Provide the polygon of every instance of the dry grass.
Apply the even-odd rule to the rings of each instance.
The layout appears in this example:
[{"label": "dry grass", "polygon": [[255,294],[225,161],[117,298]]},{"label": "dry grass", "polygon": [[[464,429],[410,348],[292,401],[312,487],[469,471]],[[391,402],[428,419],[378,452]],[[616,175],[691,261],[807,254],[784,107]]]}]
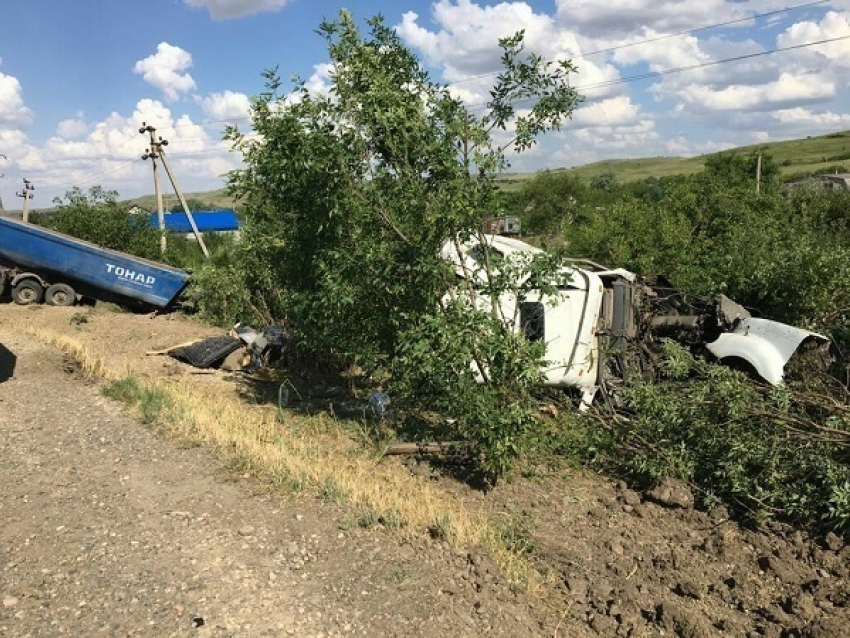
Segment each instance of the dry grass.
[{"label": "dry grass", "polygon": [[89,350],[79,341],[66,336],[41,329],[29,328],[27,332],[38,339],[53,345],[72,358],[78,365],[82,373],[88,376],[110,380],[114,378],[104,360]]},{"label": "dry grass", "polygon": [[152,377],[135,368],[131,360],[108,361],[77,340],[46,329],[29,329],[30,334],[59,348],[74,359],[85,373],[108,381],[108,393],[130,405],[142,421],[184,441],[204,444],[215,450],[224,461],[242,473],[249,473],[278,489],[296,492],[305,490],[329,500],[344,501],[367,513],[366,520],[385,520],[385,526],[403,535],[432,535],[459,547],[477,546],[486,549],[511,581],[523,585],[529,593],[544,597],[549,587],[525,558],[505,545],[504,531],[483,513],[472,511],[461,500],[409,472],[395,461],[383,460],[379,449],[356,441],[342,423],[327,415],[304,416],[284,411],[282,420],[275,406],[251,405],[223,383],[198,383],[198,379]]}]

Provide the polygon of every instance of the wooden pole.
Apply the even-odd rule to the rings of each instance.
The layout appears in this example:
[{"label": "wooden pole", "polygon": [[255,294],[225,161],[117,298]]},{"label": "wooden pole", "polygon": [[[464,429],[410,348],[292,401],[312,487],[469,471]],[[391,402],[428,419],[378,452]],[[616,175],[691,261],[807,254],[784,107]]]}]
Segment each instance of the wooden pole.
[{"label": "wooden pole", "polygon": [[406,455],[448,454],[455,452],[459,452],[468,453],[468,448],[464,443],[450,442],[436,442],[434,443],[398,443],[389,446],[384,454],[385,456]]},{"label": "wooden pole", "polygon": [[29,218],[29,200],[33,198],[32,192],[34,187],[30,181],[25,178],[23,179],[24,185],[22,192],[17,193],[17,196],[24,198],[23,209],[23,221],[28,224]]},{"label": "wooden pole", "polygon": [[161,190],[159,168],[155,157],[152,157],[153,172],[155,192],[157,207],[158,223],[160,235],[160,242],[161,254],[164,255],[167,249],[167,235],[165,227],[163,199]]},{"label": "wooden pole", "polygon": [[164,218],[164,210],[159,171],[157,160],[160,156],[160,144],[155,137],[155,128],[143,122],[142,126],[139,130],[140,134],[149,133],[150,139],[150,148],[142,157],[143,160],[151,159],[152,163],[155,194],[157,206],[158,224],[160,235],[160,243],[161,255],[164,255],[167,249],[167,237]]},{"label": "wooden pole", "polygon": [[165,155],[164,150],[160,150],[160,155],[167,174],[172,184],[174,190],[179,199],[184,211],[186,214],[194,234],[205,257],[209,259],[210,255],[202,236],[198,229],[193,216],[170,168]]}]

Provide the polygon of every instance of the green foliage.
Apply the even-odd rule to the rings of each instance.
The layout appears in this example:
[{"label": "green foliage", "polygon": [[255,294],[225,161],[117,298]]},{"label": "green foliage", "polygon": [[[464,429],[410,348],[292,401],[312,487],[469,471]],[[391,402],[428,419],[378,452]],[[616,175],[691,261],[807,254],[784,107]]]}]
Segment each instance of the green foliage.
[{"label": "green foliage", "polygon": [[410,327],[403,333],[393,365],[399,394],[416,397],[418,403],[451,419],[453,429],[465,440],[474,441],[483,454],[482,467],[493,478],[503,475],[521,452],[530,430],[536,423],[533,398],[541,382],[540,363],[542,352],[539,343],[536,348],[522,336],[506,331],[501,320],[491,314],[477,311],[466,298],[459,298],[440,311],[410,318]]},{"label": "green foliage", "polygon": [[[506,471],[532,418],[529,410],[531,377],[536,374],[539,351],[520,341],[481,305],[450,304],[442,311],[439,302],[456,285],[456,277],[439,253],[447,238],[471,236],[486,216],[498,213],[500,200],[493,177],[507,166],[506,149],[525,150],[533,145],[538,134],[560,126],[580,99],[566,80],[573,67],[567,62],[549,63],[525,51],[521,33],[501,41],[503,66],[485,116],[475,117],[443,86],[434,84],[394,31],[379,18],[368,21],[369,35],[362,36],[350,14],[342,11],[336,21],[323,22],[318,31],[325,38],[333,69],[330,95],[312,94],[302,81],[288,97],[280,94],[282,83],[275,72],[266,73],[267,91],[253,101],[253,127],[259,135],[248,139],[233,128],[228,135],[245,157],[246,169],[231,174],[231,190],[245,201],[246,233],[258,240],[225,278],[230,291],[242,283],[253,306],[264,305],[275,319],[289,321],[302,345],[309,350],[350,356],[371,369],[392,370],[394,387],[410,392],[409,403],[443,411],[454,420],[458,436],[476,443],[493,478]],[[460,292],[479,295],[492,306],[507,278],[494,278],[488,290]],[[491,143],[491,132],[511,129],[514,135],[502,147]],[[483,375],[483,386],[476,385],[469,365],[475,360]],[[424,345],[434,338],[444,339],[445,351],[435,352]],[[433,372],[434,383],[423,385],[422,368]]]},{"label": "green foliage", "polygon": [[760,190],[765,193],[775,189],[780,185],[780,166],[773,158],[771,153],[754,150],[745,155],[735,152],[724,152],[711,155],[706,157],[703,174],[722,182],[727,187],[747,189],[754,188],[760,171]]},{"label": "green foliage", "polygon": [[174,418],[176,409],[171,398],[165,390],[157,387],[144,385],[134,375],[130,375],[111,382],[103,387],[103,394],[108,397],[119,401],[138,410],[140,420],[143,424],[154,426],[169,418]]},{"label": "green foliage", "polygon": [[85,194],[80,188],[76,187],[66,193],[64,199],[56,199],[59,209],[56,215],[40,220],[46,227],[96,244],[109,249],[118,250],[149,259],[158,259],[160,255],[159,244],[159,234],[149,223],[147,215],[134,215],[129,212],[128,206],[117,202],[118,193],[94,186]]},{"label": "green foliage", "polygon": [[674,476],[695,486],[702,499],[710,504],[719,499],[731,504],[757,522],[772,518],[839,531],[850,531],[850,500],[848,496],[850,469],[846,446],[850,445],[850,415],[824,418],[823,406],[806,398],[805,393],[786,388],[769,389],[755,385],[748,377],[730,368],[694,359],[683,348],[667,343],[666,356],[672,380],[653,383],[637,381],[624,394],[627,417],[619,416],[606,420],[606,428],[593,424],[597,465],[631,477],[640,484],[650,484],[664,476]]},{"label": "green foliage", "polygon": [[564,231],[570,252],[614,266],[622,266],[646,276],[663,274],[681,290],[704,295],[723,293],[778,320],[827,332],[844,349],[848,349],[848,311],[850,295],[850,236],[846,213],[850,195],[813,188],[782,191],[771,187],[770,166],[776,166],[768,154],[762,154],[763,171],[768,171],[762,194],[756,194],[751,172],[753,157],[717,155],[704,172],[691,177],[665,180],[662,199],[647,198],[637,199],[626,196],[565,226]]},{"label": "green foliage", "polygon": [[[220,207],[195,198],[190,197],[186,201],[188,207],[191,212],[214,210]],[[182,205],[179,201],[170,208],[169,212],[185,212]]]},{"label": "green foliage", "polygon": [[497,541],[501,546],[518,555],[526,555],[531,554],[538,548],[533,535],[533,528],[531,518],[526,512],[506,512],[501,516],[494,519],[494,527],[497,537]]},{"label": "green foliage", "polygon": [[257,224],[240,231],[240,239],[222,236],[210,243],[211,259],[198,264],[193,271],[192,282],[187,295],[193,302],[200,317],[205,320],[224,327],[230,327],[239,322],[249,325],[262,326],[278,323],[285,317],[278,283],[273,277],[276,252],[274,248],[275,241],[265,234]]},{"label": "green foliage", "polygon": [[[35,222],[57,231],[110,249],[169,264],[181,268],[196,268],[204,265],[205,259],[197,243],[178,233],[168,233],[167,238],[167,248],[165,254],[161,253],[159,231],[152,226],[146,213],[135,214],[130,212],[130,204],[117,201],[118,193],[95,185],[87,193],[76,187],[67,192],[64,198],[54,200],[59,206],[56,215],[37,217]],[[212,254],[227,255],[231,250],[232,238],[208,233],[204,240]],[[190,207],[193,203],[203,206],[201,202],[190,200]]]},{"label": "green foliage", "polygon": [[613,171],[608,170],[593,177],[590,181],[590,187],[593,189],[608,192],[614,191],[618,185],[617,175]]},{"label": "green foliage", "polygon": [[[575,204],[584,214],[563,216],[563,239],[568,253],[646,275],[665,274],[681,290],[706,296],[722,292],[771,318],[824,332],[846,354],[850,353],[850,224],[847,216],[850,194],[815,187],[790,190],[778,189],[776,163],[766,153],[762,155],[762,192],[755,193],[756,155],[721,154],[710,158],[702,174],[635,183],[614,192],[610,200],[590,207],[590,198]],[[795,385],[766,390],[734,370],[697,360],[681,348],[667,342],[660,362],[662,382],[634,382],[622,396],[626,412],[584,422],[569,415],[535,435],[540,445],[647,484],[670,474],[692,483],[707,504],[724,500],[758,521],[773,517],[800,524],[847,532],[850,527],[850,458],[847,453],[850,438],[846,394],[820,395]],[[515,206],[549,195],[554,176],[528,182]]]},{"label": "green foliage", "polygon": [[593,205],[597,194],[592,192],[582,180],[571,174],[560,172],[543,171],[524,184],[520,192],[514,195],[514,201],[509,205],[520,214],[523,229],[526,233],[549,235],[558,233],[564,224],[571,224],[586,215],[587,208]]}]

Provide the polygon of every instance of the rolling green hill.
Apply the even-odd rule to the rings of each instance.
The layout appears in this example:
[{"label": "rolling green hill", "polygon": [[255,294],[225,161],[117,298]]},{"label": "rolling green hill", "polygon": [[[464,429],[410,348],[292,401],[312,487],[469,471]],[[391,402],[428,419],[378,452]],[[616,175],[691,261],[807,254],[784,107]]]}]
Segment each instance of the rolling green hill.
[{"label": "rolling green hill", "polygon": [[[234,199],[226,193],[226,189],[213,190],[213,191],[189,193],[184,193],[184,197],[188,200],[195,199],[210,205],[216,208],[233,208],[234,204]],[[126,200],[128,204],[138,206],[143,209],[154,211],[156,210],[156,200],[155,195],[151,194]],[[179,201],[176,195],[172,192],[164,192],[163,197],[165,211],[170,210],[175,206],[179,206]]]},{"label": "rolling green hill", "polygon": [[[738,147],[725,152],[746,154],[755,151],[769,152],[780,166],[784,178],[789,179],[817,173],[833,172],[837,169],[850,171],[850,130],[816,137]],[[609,171],[613,172],[620,182],[634,181],[653,176],[660,177],[676,174],[691,174],[701,170],[707,157],[715,154],[708,154],[689,158],[677,157],[654,157],[619,160],[605,160],[573,168],[561,168],[552,170],[566,171],[587,179]],[[508,173],[499,179],[500,184],[506,191],[517,188],[525,181],[533,177],[533,173]]]}]

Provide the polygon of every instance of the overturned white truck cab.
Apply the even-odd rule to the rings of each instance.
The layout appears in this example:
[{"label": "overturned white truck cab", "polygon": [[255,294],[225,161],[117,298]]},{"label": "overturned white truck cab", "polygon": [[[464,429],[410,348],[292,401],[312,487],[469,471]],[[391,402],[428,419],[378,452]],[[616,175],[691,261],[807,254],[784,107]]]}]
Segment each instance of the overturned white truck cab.
[{"label": "overturned white truck cab", "polygon": [[[666,336],[692,348],[703,348],[721,362],[746,368],[771,384],[781,384],[789,359],[807,342],[829,343],[823,335],[777,322],[751,316],[746,309],[722,295],[712,300],[695,299],[677,291],[665,281],[645,281],[625,269],[609,269],[585,260],[565,260],[556,275],[556,285],[546,293],[534,290],[524,292],[521,298],[512,293],[503,293],[499,298],[499,317],[515,331],[524,333],[529,340],[545,342],[545,383],[549,386],[575,388],[581,392],[583,406],[588,406],[600,389],[611,391],[629,375],[637,374],[649,379],[657,374],[657,350],[651,347]],[[465,241],[449,241],[443,246],[442,257],[452,264],[458,277],[484,283],[488,278],[482,243],[487,243],[491,273],[503,261],[518,263],[527,261],[543,251],[517,239],[485,234]],[[484,297],[477,297],[478,303],[483,304],[490,305]]]}]

